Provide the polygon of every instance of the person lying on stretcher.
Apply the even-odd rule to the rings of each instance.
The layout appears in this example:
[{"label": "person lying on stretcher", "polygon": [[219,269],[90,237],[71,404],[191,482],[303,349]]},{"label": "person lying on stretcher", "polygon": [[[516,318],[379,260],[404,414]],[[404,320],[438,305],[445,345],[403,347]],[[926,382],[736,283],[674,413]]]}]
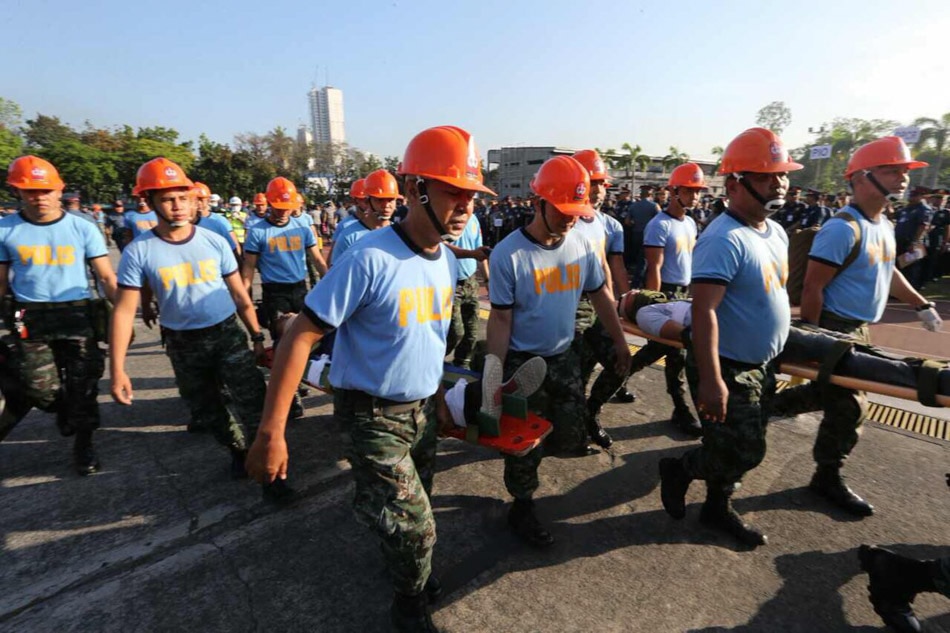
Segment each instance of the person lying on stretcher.
[{"label": "person lying on stretcher", "polygon": [[[515,395],[526,398],[535,393],[545,380],[547,366],[543,359],[539,357],[533,358],[518,368],[508,381],[502,383],[501,365],[497,358],[490,355],[486,358],[485,369],[482,379],[470,382],[463,377],[445,391],[445,399],[455,425],[462,428],[472,424],[477,424],[476,417],[480,410],[497,419],[501,416],[501,394]],[[318,362],[308,365],[306,381],[312,384],[317,384],[330,362],[329,353],[333,350],[317,346],[311,353],[311,360]],[[296,313],[278,313],[275,324],[275,330],[280,338],[296,316]]]},{"label": "person lying on stretcher", "polygon": [[[936,395],[950,396],[950,372],[945,361],[895,356],[839,333],[829,331],[807,323],[793,321],[784,349],[778,359],[780,363],[819,364],[819,381],[828,378],[833,374],[915,389],[921,402],[929,406],[939,406],[934,399]],[[687,301],[669,301],[662,292],[633,290],[622,296],[618,304],[618,310],[628,321],[633,322],[648,335],[674,341],[682,341],[685,332],[691,325],[691,303]]]}]

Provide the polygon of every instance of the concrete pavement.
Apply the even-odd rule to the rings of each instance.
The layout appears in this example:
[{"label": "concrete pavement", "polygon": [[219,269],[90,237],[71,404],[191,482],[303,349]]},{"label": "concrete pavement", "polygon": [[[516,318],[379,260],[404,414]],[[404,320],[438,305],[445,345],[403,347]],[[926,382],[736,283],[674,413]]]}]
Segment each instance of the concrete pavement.
[{"label": "concrete pavement", "polygon": [[[692,485],[687,520],[675,522],[661,510],[656,462],[694,444],[665,421],[671,411],[659,371],[650,368],[631,381],[641,399],[630,405],[608,404],[603,420],[617,441],[609,453],[582,459],[545,459],[537,507],[559,541],[547,552],[525,548],[506,531],[502,462],[495,453],[452,440],[441,441],[433,502],[439,534],[434,566],[447,591],[434,620],[447,631],[789,631],[879,631],[855,554],[860,543],[897,544],[902,551],[927,557],[950,553],[950,494],[942,475],[949,470],[948,444],[870,424],[846,469],[852,485],[878,507],[876,517],[854,521],[806,491],[817,417],[809,415],[771,425],[767,460],[746,478],[735,507],[770,536],[770,545],[749,553],[696,522],[703,486]],[[137,396],[133,407],[119,407],[103,395],[103,429],[97,434],[104,472],[82,480],[72,474],[69,440],[58,437],[52,417],[35,411],[0,446],[0,534],[3,540],[0,586],[0,631],[386,631],[389,590],[378,547],[348,509],[352,488],[330,417],[330,397],[314,392],[305,400],[308,416],[291,424],[292,475],[306,498],[292,509],[274,510],[260,501],[259,486],[228,479],[228,454],[209,437],[186,434],[187,413],[177,394],[170,368],[154,333],[139,326],[128,367]],[[944,597],[923,594],[914,605],[930,631],[950,631],[950,603]]]}]

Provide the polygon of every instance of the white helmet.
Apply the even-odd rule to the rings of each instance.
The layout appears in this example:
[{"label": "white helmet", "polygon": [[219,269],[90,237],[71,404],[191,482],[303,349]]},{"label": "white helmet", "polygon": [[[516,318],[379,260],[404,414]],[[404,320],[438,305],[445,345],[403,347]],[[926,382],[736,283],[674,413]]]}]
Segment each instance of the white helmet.
[{"label": "white helmet", "polygon": [[220,203],[221,199],[220,195],[216,194],[211,194],[210,199],[209,198],[210,204],[217,206]]},{"label": "white helmet", "polygon": [[229,199],[229,205],[232,206],[242,206],[242,201],[240,197],[234,196]]}]

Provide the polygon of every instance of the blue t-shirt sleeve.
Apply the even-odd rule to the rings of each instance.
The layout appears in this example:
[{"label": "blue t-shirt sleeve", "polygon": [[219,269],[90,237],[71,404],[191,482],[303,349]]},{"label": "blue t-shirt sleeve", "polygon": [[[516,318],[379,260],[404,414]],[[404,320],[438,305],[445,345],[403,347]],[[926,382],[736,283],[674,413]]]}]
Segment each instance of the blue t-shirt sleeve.
[{"label": "blue t-shirt sleeve", "polygon": [[306,297],[305,306],[327,325],[337,328],[357,310],[371,293],[372,274],[365,268],[362,258],[343,258],[338,264],[334,265]]},{"label": "blue t-shirt sleeve", "polygon": [[669,223],[656,221],[652,221],[646,225],[643,242],[644,246],[661,247],[665,247],[669,234]]},{"label": "blue t-shirt sleeve", "polygon": [[144,276],[140,258],[140,244],[131,244],[122,254],[117,273],[117,285],[133,288],[141,288],[144,283]]},{"label": "blue t-shirt sleeve", "polygon": [[832,220],[823,225],[816,235],[809,253],[809,258],[836,267],[841,265],[854,247],[856,236],[850,223],[844,220]]},{"label": "blue t-shirt sleeve", "polygon": [[474,230],[473,249],[477,249],[483,247],[483,238],[480,223],[476,221],[474,224]]},{"label": "blue t-shirt sleeve", "polygon": [[598,290],[604,285],[605,281],[600,258],[595,252],[591,250],[589,242],[585,242],[584,246],[586,251],[585,260],[584,264],[586,268],[585,275],[586,283],[584,289],[585,292],[593,292]]},{"label": "blue t-shirt sleeve", "polygon": [[615,219],[608,217],[607,231],[608,235],[607,240],[607,254],[624,254],[624,239],[622,227]]},{"label": "blue t-shirt sleeve", "polygon": [[104,256],[108,253],[104,238],[96,226],[91,223],[85,222],[80,225],[84,233],[85,246],[84,244],[86,260]]},{"label": "blue t-shirt sleeve", "polygon": [[310,226],[306,226],[304,233],[304,247],[308,249],[312,247],[317,245],[316,239],[313,231]]},{"label": "blue t-shirt sleeve", "polygon": [[7,236],[9,232],[6,228],[0,228],[0,263],[8,263],[12,261],[12,257],[6,244]]},{"label": "blue t-shirt sleeve", "polygon": [[515,279],[513,259],[509,254],[498,254],[494,251],[489,259],[490,274],[489,295],[490,302],[493,307],[510,308],[515,304]]},{"label": "blue t-shirt sleeve", "polygon": [[707,238],[698,240],[693,254],[692,271],[692,282],[707,283],[723,282],[728,283],[735,277],[739,270],[740,260],[741,255],[739,246],[725,236],[715,235]]},{"label": "blue t-shirt sleeve", "polygon": [[263,251],[263,231],[252,228],[247,231],[244,249],[246,253],[259,254]]},{"label": "blue t-shirt sleeve", "polygon": [[222,278],[237,272],[238,268],[237,262],[233,252],[230,248],[229,242],[216,234],[212,234],[212,240],[218,251],[220,256],[220,269]]}]

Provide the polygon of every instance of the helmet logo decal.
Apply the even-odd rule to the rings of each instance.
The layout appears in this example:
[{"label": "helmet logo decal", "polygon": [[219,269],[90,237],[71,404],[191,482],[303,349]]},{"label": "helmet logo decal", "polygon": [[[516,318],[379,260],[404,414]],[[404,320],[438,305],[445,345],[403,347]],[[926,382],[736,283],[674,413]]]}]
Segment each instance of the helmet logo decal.
[{"label": "helmet logo decal", "polygon": [[599,158],[594,161],[594,171],[597,173],[604,173],[606,170],[602,159]]},{"label": "helmet logo decal", "polygon": [[287,192],[285,192],[281,194],[281,199],[284,200],[290,200],[290,194]]},{"label": "helmet logo decal", "polygon": [[473,137],[469,135],[467,153],[467,165],[466,176],[472,179],[477,179],[479,175],[479,161]]},{"label": "helmet logo decal", "polygon": [[587,195],[587,188],[584,182],[579,182],[575,190],[575,194],[574,199],[577,201],[581,201],[585,199]]},{"label": "helmet logo decal", "polygon": [[772,158],[772,162],[779,162],[783,161],[784,157],[784,148],[780,144],[776,142],[771,142],[769,148]]},{"label": "helmet logo decal", "polygon": [[178,174],[175,169],[171,167],[167,167],[164,172],[166,177],[171,180],[178,180]]},{"label": "helmet logo decal", "polygon": [[31,171],[31,177],[38,180],[41,179],[45,179],[47,176],[47,171],[40,167],[33,167]]}]

